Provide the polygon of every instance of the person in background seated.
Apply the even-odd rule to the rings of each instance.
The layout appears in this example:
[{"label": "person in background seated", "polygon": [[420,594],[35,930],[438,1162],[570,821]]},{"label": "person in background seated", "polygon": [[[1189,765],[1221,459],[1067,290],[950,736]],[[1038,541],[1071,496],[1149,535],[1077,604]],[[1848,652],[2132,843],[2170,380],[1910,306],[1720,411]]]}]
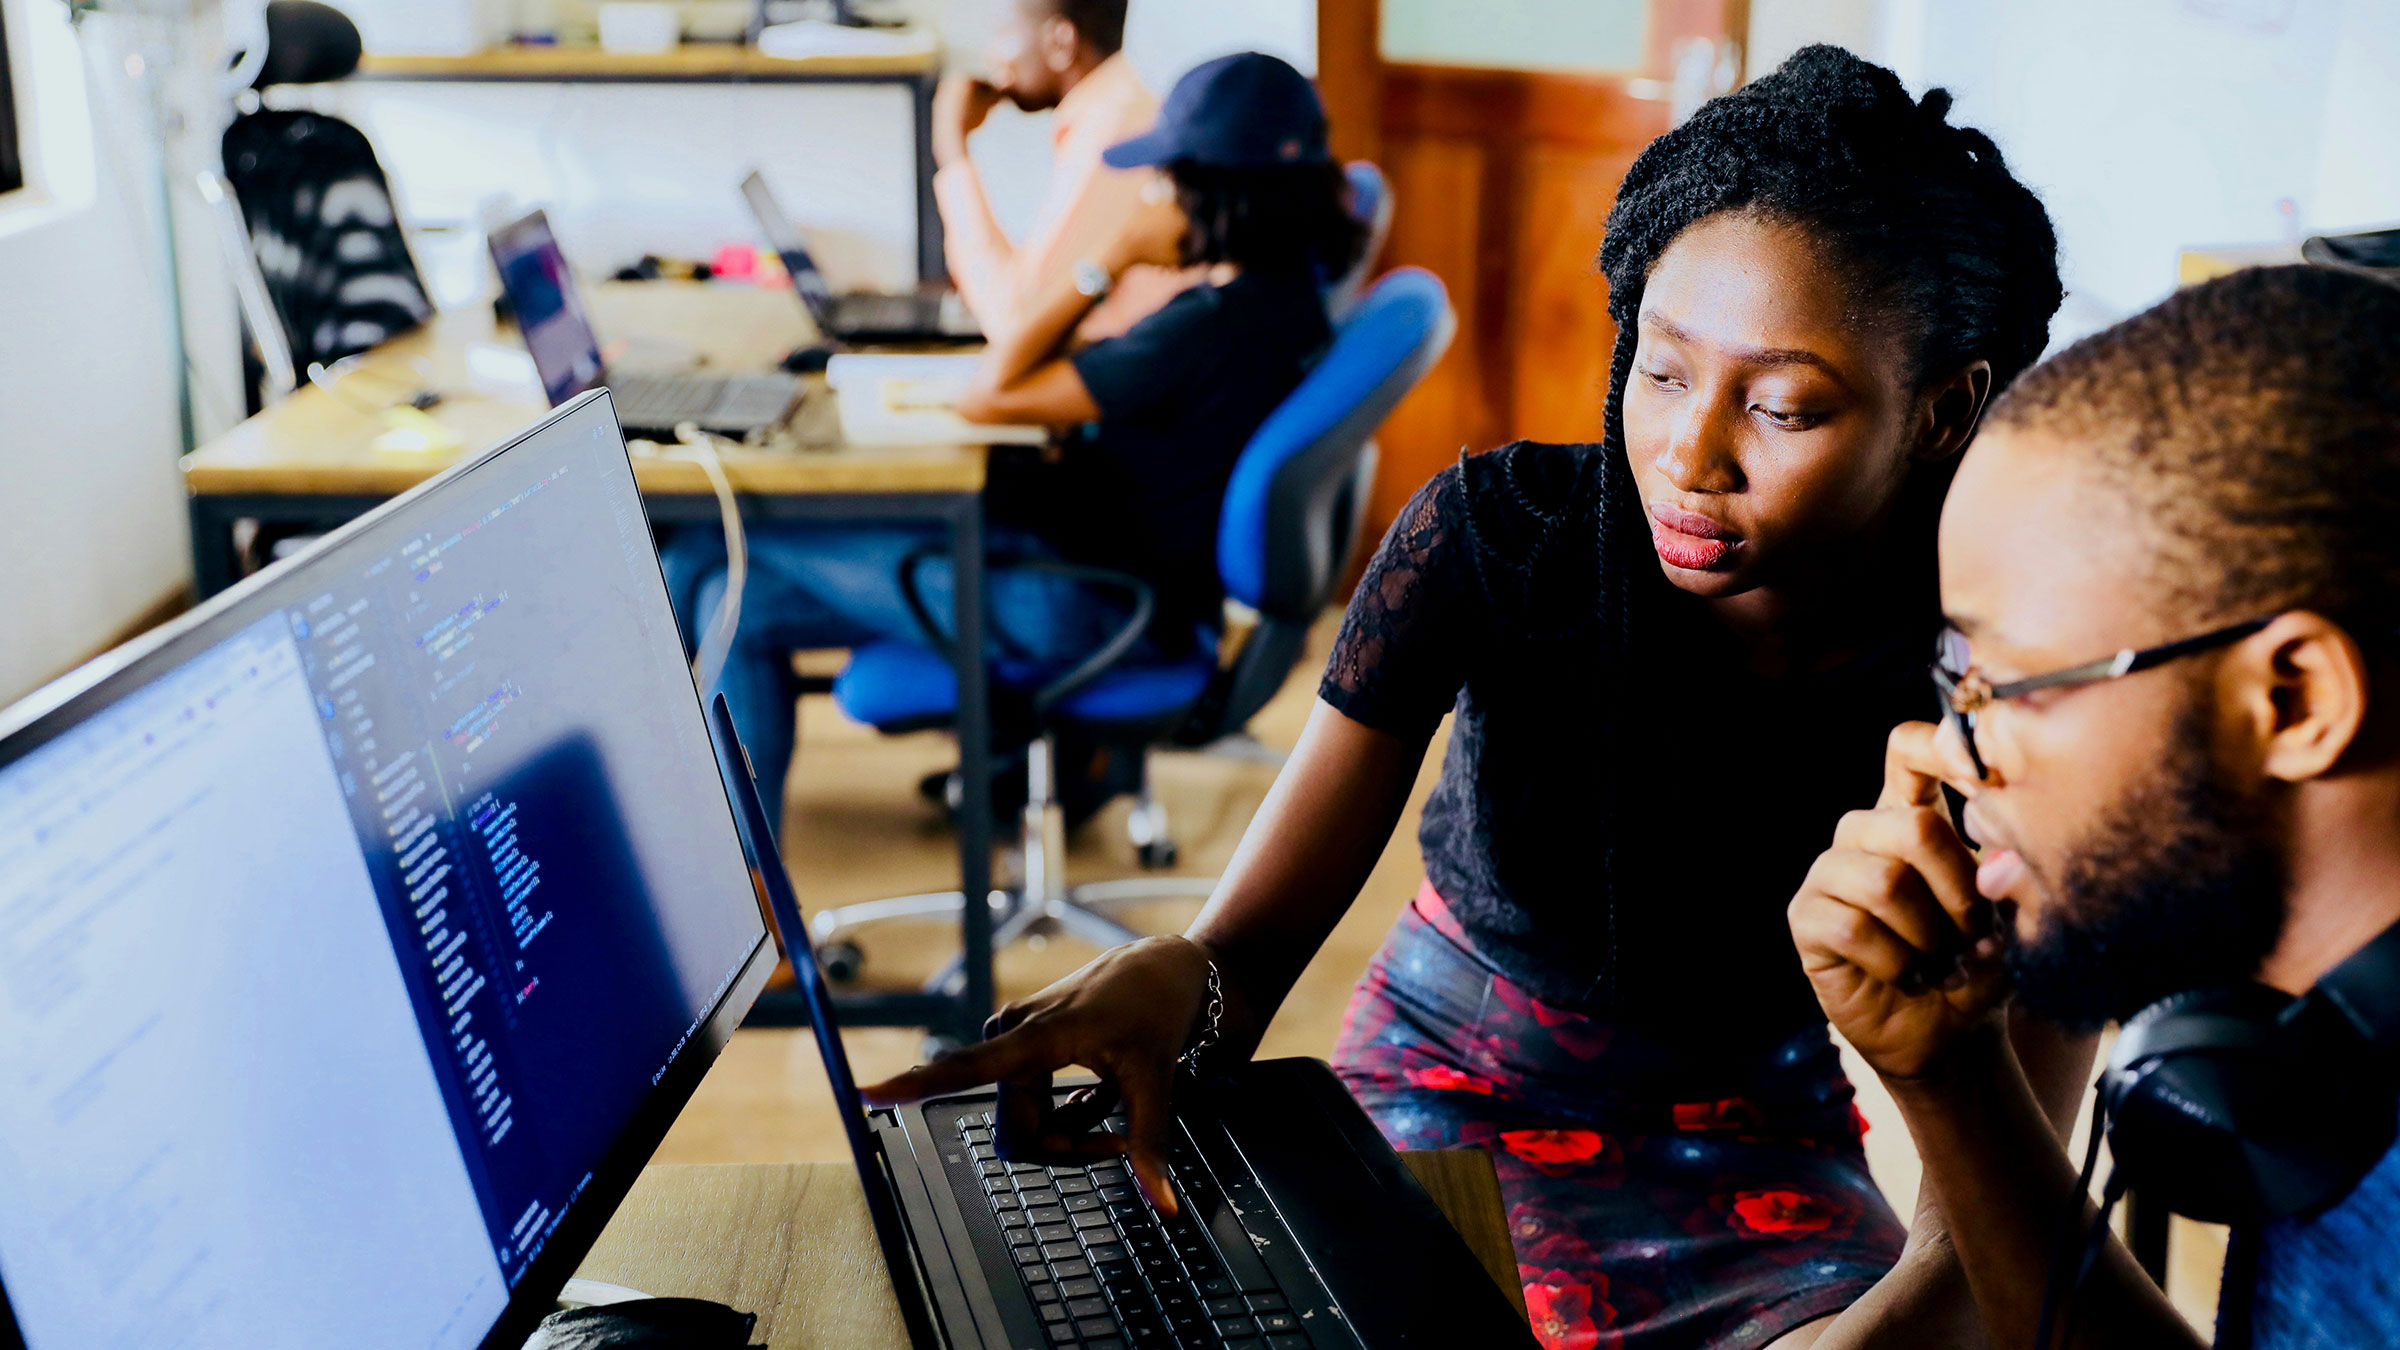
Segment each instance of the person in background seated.
[{"label": "person in background seated", "polygon": [[[959,409],[970,418],[1060,428],[1056,452],[1025,463],[996,456],[986,492],[990,622],[997,650],[1060,673],[1101,646],[1133,610],[1121,593],[1016,562],[1056,560],[1132,573],[1154,589],[1157,605],[1147,640],[1162,654],[1185,652],[1222,618],[1215,544],[1223,496],[1240,453],[1265,417],[1294,389],[1331,337],[1318,277],[1344,272],[1363,246],[1363,230],[1345,210],[1342,173],[1327,151],[1325,114],[1310,83],[1286,62],[1249,53],[1203,64],[1179,81],[1152,130],[1108,150],[1109,161],[1156,184],[1096,251],[1034,293],[1023,323],[991,343]],[[722,685],[770,806],[779,806],[794,744],[794,650],[863,645],[880,639],[925,640],[905,599],[900,571],[908,555],[947,545],[946,526],[884,523],[769,525],[750,531],[750,576]],[[1130,268],[1145,264],[1200,268],[1204,279],[1118,337],[1074,348],[1074,328]],[[696,642],[725,594],[725,542],[715,530],[686,530],[667,545],[669,587]],[[951,614],[951,568],[944,557],[919,568],[921,592],[934,616]]]},{"label": "person in background seated", "polygon": [[[999,24],[984,51],[985,74],[949,76],[936,93],[932,124],[936,201],[944,228],[946,257],[954,283],[987,335],[996,339],[1023,323],[1045,286],[1067,276],[1076,263],[1094,257],[1139,210],[1143,176],[1103,164],[1103,150],[1148,128],[1159,105],[1122,52],[1127,0],[983,0],[1001,10]],[[968,153],[968,140],[1003,100],[1027,112],[1054,110],[1053,158],[1047,187],[1026,238],[1013,243],[994,217],[978,168]],[[1085,340],[1119,334],[1196,279],[1176,267],[1145,264],[1129,269],[1109,299],[1080,322]]]},{"label": "person in background seated", "polygon": [[[1442,719],[1454,721],[1419,836],[1428,879],[1358,986],[1332,1063],[1396,1148],[1485,1148],[1497,1165],[1534,1332],[1554,1350],[1976,1345],[1979,1334],[1930,1189],[1905,1229],[1869,1175],[1848,1080],[1793,953],[1783,911],[1841,811],[1880,780],[1882,737],[1927,710],[1922,657],[1939,627],[1932,540],[1941,500],[1987,399],[2039,356],[2061,294],[2048,216],[1983,134],[1951,123],[1943,91],[1913,99],[1892,73],[1832,47],[1812,47],[1653,142],[1627,172],[1600,249],[1618,341],[1595,446],[1521,444],[1460,460],[1404,506],[1353,599],[1309,723],[1207,907],[1185,935],[1126,945],[999,1014],[984,1044],[868,1090],[885,1101],[995,1080],[1019,1138],[1071,1132],[1030,1085],[1069,1063],[1092,1067],[1126,1097],[1134,1171],[1160,1197],[1167,1087],[1220,987],[1222,1054],[1246,1056],[1385,852]],[[2088,1051],[2027,1029],[2051,1053],[2034,1064],[2068,1118]]]},{"label": "person in background seated", "polygon": [[[2000,1028],[2005,1003],[2093,1028],[2171,999],[2250,1002],[2263,1054],[2248,1068],[2253,1109],[2286,1105],[2284,1146],[2322,1149],[2330,1171],[2313,1205],[2237,1225],[2220,1297],[2217,1345],[2262,1350],[2400,1345],[2400,1149],[2392,1149],[2400,1053],[2400,530],[2400,288],[2349,274],[2296,267],[2245,271],[2195,287],[2052,358],[1995,405],[1952,490],[1939,535],[1942,600],[1951,625],[1937,673],[1953,716],[1894,734],[1882,801],[1845,819],[1790,908],[1790,925],[1821,1006],[1898,1100],[1995,1346],[2034,1346],[2050,1269],[2071,1229],[2078,1259],[2089,1209]],[[2112,1238],[2072,1301],[2073,1346],[2094,1350],[2202,1343]],[[1944,782],[1963,794],[1969,851],[1937,795]],[[2119,1166],[2139,1169],[2138,1139],[2114,1137]],[[2182,1178],[2215,1191],[2225,1176]]]}]

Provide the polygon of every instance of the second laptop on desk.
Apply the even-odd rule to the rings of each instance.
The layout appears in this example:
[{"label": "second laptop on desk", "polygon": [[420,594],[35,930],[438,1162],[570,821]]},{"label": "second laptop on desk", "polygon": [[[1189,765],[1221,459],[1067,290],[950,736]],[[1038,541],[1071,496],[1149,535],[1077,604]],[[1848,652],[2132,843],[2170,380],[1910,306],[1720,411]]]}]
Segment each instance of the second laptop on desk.
[{"label": "second laptop on desk", "polygon": [[604,362],[595,331],[545,214],[537,210],[491,232],[490,249],[507,298],[550,403],[555,407],[590,389],[608,385],[626,430],[634,434],[671,440],[678,425],[689,422],[706,431],[739,438],[782,422],[799,402],[805,386],[795,377],[779,373],[647,373],[612,370]]},{"label": "second laptop on desk", "polygon": [[756,170],[741,182],[741,190],[768,244],[776,251],[801,301],[824,334],[837,341],[856,344],[954,343],[980,341],[983,332],[954,291],[934,294],[860,291],[836,292],[807,249],[798,229]]}]

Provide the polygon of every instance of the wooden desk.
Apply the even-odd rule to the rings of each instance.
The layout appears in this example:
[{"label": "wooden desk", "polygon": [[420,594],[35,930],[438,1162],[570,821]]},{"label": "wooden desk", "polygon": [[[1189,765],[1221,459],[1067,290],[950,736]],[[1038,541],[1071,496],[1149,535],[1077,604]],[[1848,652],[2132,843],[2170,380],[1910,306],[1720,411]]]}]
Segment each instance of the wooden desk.
[{"label": "wooden desk", "polygon": [[[369,354],[329,392],[311,384],[183,458],[199,590],[206,597],[240,579],[234,532],[244,518],[313,530],[336,527],[540,418],[549,407],[537,386],[477,377],[478,349],[501,348],[521,365],[522,345],[480,306],[450,314]],[[909,520],[947,525],[958,576],[953,620],[962,658],[983,651],[984,616],[982,495],[987,451],[979,445],[892,448],[843,446],[833,396],[817,382],[788,432],[769,448],[727,451],[724,468],[749,520]],[[601,336],[638,338],[628,366],[701,362],[728,370],[759,370],[815,334],[789,290],[650,282],[588,287]],[[990,910],[969,904],[961,916],[967,987],[960,997],[927,992],[882,993],[844,1001],[846,1020],[856,1025],[924,1026],[972,1041],[992,1009]],[[989,689],[982,660],[961,659],[958,727],[964,792],[958,832],[963,893],[982,896],[991,889]],[[719,507],[697,462],[670,458],[636,445],[635,474],[654,522],[707,524],[719,520]],[[429,416],[462,445],[437,452],[377,447],[388,426],[381,409],[426,386],[446,393]],[[790,1022],[797,1009],[768,1002],[759,1020]]]},{"label": "wooden desk", "polygon": [[941,71],[940,53],[887,56],[823,56],[792,60],[769,57],[748,46],[731,43],[686,43],[668,52],[635,55],[608,53],[591,46],[506,45],[463,56],[384,56],[363,58],[353,79],[377,81],[448,82],[885,84],[901,86],[910,96],[915,150],[918,275],[922,282],[940,282],[948,276],[938,205],[933,193],[932,104]]},{"label": "wooden desk", "polygon": [[[339,379],[336,392],[306,384],[283,402],[206,443],[182,461],[187,489],[194,498],[389,498],[455,462],[513,434],[548,411],[542,391],[532,383],[498,383],[475,372],[480,347],[513,362],[524,354],[520,339],[495,325],[488,305],[445,314],[365,356]],[[630,339],[629,367],[687,365],[738,372],[770,368],[786,351],[818,337],[789,289],[727,284],[605,283],[587,288],[602,340]],[[833,400],[818,377],[790,430],[770,449],[731,451],[722,456],[736,491],[768,497],[841,493],[980,493],[984,475],[984,447],[852,448],[841,444]],[[463,444],[442,452],[377,448],[388,426],[378,410],[426,386],[445,394],[430,416]],[[696,462],[644,452],[636,445],[636,475],[646,496],[708,497],[711,489]],[[351,517],[296,502],[267,501],[245,515],[314,525]],[[230,553],[197,556],[204,594],[230,584]],[[212,534],[227,513],[210,510]]]},{"label": "wooden desk", "polygon": [[940,54],[813,56],[795,60],[767,56],[750,46],[729,42],[688,42],[666,52],[630,54],[609,52],[595,46],[509,44],[466,55],[370,55],[363,57],[353,78],[376,80],[601,82],[692,81],[814,82],[834,77],[909,77],[939,74]]},{"label": "wooden desk", "polygon": [[[772,1350],[831,1347],[847,1350],[907,1350],[908,1343],[855,1171],[845,1163],[654,1166],[646,1170],[577,1273],[654,1295],[707,1298],[760,1316],[759,1335]],[[1401,1155],[1519,1311],[1524,1309],[1497,1179],[1488,1155],[1477,1149]]]}]

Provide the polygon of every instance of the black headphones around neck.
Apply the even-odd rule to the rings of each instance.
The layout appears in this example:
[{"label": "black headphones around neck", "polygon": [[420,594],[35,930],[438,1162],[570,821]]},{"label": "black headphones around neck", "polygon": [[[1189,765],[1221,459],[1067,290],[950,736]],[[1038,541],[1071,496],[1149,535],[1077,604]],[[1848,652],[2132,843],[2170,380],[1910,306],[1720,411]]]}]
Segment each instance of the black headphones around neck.
[{"label": "black headphones around neck", "polygon": [[2239,1224],[2311,1214],[2344,1197],[2391,1148],[2400,1125],[2400,924],[2393,925],[2296,999],[2257,984],[2178,993],[2146,1007],[2124,1024],[2098,1083],[2098,1103],[2118,1178],[2149,1202],[2205,1222]]},{"label": "black headphones around neck", "polygon": [[[2097,1085],[2094,1124],[2071,1210],[2045,1286],[2037,1324],[2036,1350],[2048,1350],[2063,1317],[2058,1341],[2072,1342],[2076,1296],[2106,1241],[2110,1211],[2130,1188],[2167,1210],[2207,1222],[2242,1225],[2315,1213],[2344,1197],[2389,1152],[2400,1133],[2400,924],[2394,924],[2297,998],[2256,983],[2175,993],[2148,1006],[2124,1023]],[[2103,1136],[2114,1158],[2096,1218],[2086,1225],[2080,1198],[2088,1194]]]}]

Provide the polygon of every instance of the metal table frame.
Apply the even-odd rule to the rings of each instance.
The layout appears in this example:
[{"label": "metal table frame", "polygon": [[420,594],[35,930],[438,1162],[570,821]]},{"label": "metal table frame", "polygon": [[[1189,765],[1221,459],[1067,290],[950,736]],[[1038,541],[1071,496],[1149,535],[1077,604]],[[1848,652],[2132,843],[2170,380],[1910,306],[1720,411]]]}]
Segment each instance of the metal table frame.
[{"label": "metal table frame", "polygon": [[[984,529],[981,492],[896,492],[787,495],[744,494],[741,502],[747,521],[836,520],[935,520],[949,525],[956,570],[954,621],[959,640],[957,729],[964,796],[957,820],[962,893],[973,896],[990,894],[992,837],[989,692],[984,661],[986,614]],[[193,493],[188,497],[197,585],[203,599],[242,579],[233,530],[241,519],[318,530],[337,528],[389,499],[373,495],[244,494]],[[964,988],[955,996],[930,990],[885,992],[845,997],[838,1002],[847,1025],[922,1027],[965,1043],[978,1040],[994,1005],[991,910],[987,904],[962,905],[961,932]],[[707,495],[645,494],[645,504],[655,524],[715,524],[720,518],[717,500]],[[773,991],[759,1000],[749,1025],[804,1026],[806,1015],[796,992]]]}]

